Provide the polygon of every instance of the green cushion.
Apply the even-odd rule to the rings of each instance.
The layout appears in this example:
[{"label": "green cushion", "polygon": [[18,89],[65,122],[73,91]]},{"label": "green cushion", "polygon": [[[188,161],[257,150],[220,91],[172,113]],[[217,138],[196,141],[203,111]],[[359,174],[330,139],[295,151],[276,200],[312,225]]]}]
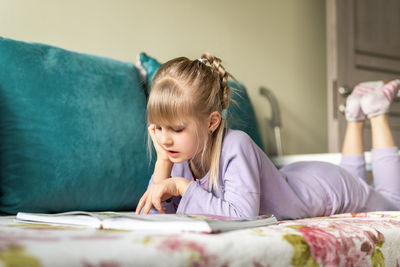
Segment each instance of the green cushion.
[{"label": "green cushion", "polygon": [[133,64],[102,57],[78,53],[42,44],[17,41],[0,37],[0,211],[13,214],[19,211],[40,212],[57,212],[69,210],[134,210],[139,199],[147,186],[152,168],[146,159],[146,123],[145,119],[146,97],[136,69]]},{"label": "green cushion", "polygon": [[152,80],[157,70],[161,65],[155,58],[149,56],[143,52],[139,54],[138,61],[138,65],[144,72],[146,77],[145,78],[148,93],[152,83]]},{"label": "green cushion", "polygon": [[[264,150],[264,148],[256,119],[254,110],[245,87],[242,83],[239,87],[234,81],[229,81],[229,86],[236,89],[235,92],[231,95],[232,99],[238,104],[231,104],[228,109],[228,117],[227,121],[228,125],[231,129],[236,129],[241,130],[247,133],[254,141],[260,148]],[[161,65],[157,60],[150,56],[142,52],[139,56],[139,63],[144,70],[146,71],[147,75],[147,80],[148,92],[150,92],[151,82],[157,70]]]}]

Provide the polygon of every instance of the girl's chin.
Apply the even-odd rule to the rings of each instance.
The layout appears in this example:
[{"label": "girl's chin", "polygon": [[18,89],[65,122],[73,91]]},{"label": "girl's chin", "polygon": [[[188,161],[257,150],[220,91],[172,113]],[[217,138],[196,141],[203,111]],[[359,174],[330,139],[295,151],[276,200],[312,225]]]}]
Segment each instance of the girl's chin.
[{"label": "girl's chin", "polygon": [[188,159],[180,157],[169,157],[170,161],[174,163],[181,163],[186,161],[190,159]]}]

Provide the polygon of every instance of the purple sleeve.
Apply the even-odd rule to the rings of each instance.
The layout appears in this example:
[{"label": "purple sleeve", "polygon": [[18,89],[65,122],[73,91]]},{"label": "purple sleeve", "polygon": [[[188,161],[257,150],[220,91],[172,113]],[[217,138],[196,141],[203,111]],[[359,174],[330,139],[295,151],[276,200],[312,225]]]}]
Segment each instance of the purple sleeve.
[{"label": "purple sleeve", "polygon": [[177,210],[177,214],[210,214],[233,217],[251,217],[259,215],[260,203],[260,163],[259,152],[253,143],[245,138],[241,135],[231,138],[231,140],[223,146],[230,149],[221,156],[220,170],[223,186],[219,189],[223,192],[220,197],[212,192],[208,192],[195,182],[191,182],[181,200]]}]

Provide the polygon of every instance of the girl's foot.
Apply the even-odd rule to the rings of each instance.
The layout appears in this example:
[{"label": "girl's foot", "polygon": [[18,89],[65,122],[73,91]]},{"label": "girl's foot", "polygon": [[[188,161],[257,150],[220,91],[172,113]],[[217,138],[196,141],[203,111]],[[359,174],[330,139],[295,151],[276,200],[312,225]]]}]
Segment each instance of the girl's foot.
[{"label": "girl's foot", "polygon": [[382,87],[369,93],[364,95],[361,100],[361,106],[362,112],[370,118],[382,114],[387,113],[389,109],[390,105],[393,100],[397,95],[400,88],[400,80],[396,79],[386,84]]},{"label": "girl's foot", "polygon": [[365,114],[361,108],[361,98],[365,95],[376,90],[380,88],[385,84],[381,81],[372,81],[370,82],[364,82],[357,85],[353,90],[351,94],[347,97],[346,104],[345,114],[347,121],[361,121],[365,119]]}]

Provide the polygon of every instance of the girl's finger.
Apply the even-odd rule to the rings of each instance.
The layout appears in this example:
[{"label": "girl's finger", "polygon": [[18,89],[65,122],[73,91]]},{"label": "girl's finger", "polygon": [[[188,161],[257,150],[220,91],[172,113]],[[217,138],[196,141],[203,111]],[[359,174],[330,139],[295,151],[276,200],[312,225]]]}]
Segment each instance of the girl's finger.
[{"label": "girl's finger", "polygon": [[148,127],[148,131],[151,139],[153,143],[153,145],[157,145],[154,143],[156,142],[155,137],[155,126],[156,125],[152,124]]},{"label": "girl's finger", "polygon": [[146,202],[144,206],[143,213],[144,214],[148,214],[152,206],[151,194],[147,197]]},{"label": "girl's finger", "polygon": [[158,198],[154,198],[152,202],[153,206],[161,213],[165,214],[165,212],[161,204],[161,200],[160,197],[156,197]]},{"label": "girl's finger", "polygon": [[148,130],[151,136],[154,136],[155,130],[155,124],[151,124],[148,128]]},{"label": "girl's finger", "polygon": [[141,199],[138,204],[136,208],[136,214],[140,214],[140,212],[143,206],[144,201]]},{"label": "girl's finger", "polygon": [[141,209],[142,209],[147,198],[148,191],[146,191],[139,201],[139,202],[136,209],[136,214],[140,214]]}]

